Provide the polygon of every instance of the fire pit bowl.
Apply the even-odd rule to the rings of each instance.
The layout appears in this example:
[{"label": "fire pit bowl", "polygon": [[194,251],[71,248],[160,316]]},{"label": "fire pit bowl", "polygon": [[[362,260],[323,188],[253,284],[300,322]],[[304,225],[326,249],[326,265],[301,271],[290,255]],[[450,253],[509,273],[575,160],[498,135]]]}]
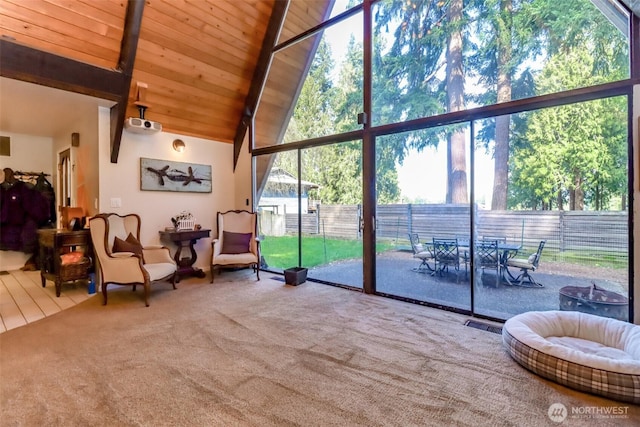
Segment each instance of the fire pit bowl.
[{"label": "fire pit bowl", "polygon": [[616,319],[626,321],[628,320],[628,298],[617,293],[598,287],[594,284],[586,287],[574,286],[566,286],[560,289],[559,293],[560,305],[560,310],[565,311],[578,311]]}]

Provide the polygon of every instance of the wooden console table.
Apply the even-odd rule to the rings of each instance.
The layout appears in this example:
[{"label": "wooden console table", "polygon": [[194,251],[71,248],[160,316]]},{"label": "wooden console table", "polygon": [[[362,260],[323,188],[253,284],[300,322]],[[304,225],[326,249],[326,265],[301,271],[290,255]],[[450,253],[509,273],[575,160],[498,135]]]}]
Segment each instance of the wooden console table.
[{"label": "wooden console table", "polygon": [[[60,297],[61,287],[62,283],[71,282],[78,280],[85,280],[89,281],[89,276],[92,265],[92,249],[90,233],[88,229],[73,231],[65,229],[39,229],[38,234],[40,260],[39,258],[40,266],[42,287],[45,287],[47,279],[55,282],[56,297]],[[62,263],[61,255],[68,253],[73,251],[81,251],[85,255],[77,262],[64,265]]]},{"label": "wooden console table", "polygon": [[[210,237],[210,229],[203,229],[199,230],[185,230],[177,231],[173,230],[161,231],[159,232],[161,236],[170,240],[178,246],[174,258],[178,266],[177,275],[177,282],[183,276],[195,276],[200,278],[204,278],[206,274],[202,269],[194,267],[193,266],[197,259],[197,254],[194,247],[197,240],[201,238]],[[190,250],[190,257],[181,257],[182,249],[188,247]]]}]

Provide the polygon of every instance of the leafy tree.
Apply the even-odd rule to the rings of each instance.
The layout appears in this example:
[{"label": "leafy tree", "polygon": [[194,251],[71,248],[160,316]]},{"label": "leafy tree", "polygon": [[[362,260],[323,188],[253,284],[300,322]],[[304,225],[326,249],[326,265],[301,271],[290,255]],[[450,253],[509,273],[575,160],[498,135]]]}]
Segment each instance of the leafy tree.
[{"label": "leafy tree", "polygon": [[[346,131],[350,125],[347,116],[355,111],[362,111],[356,107],[362,104],[361,89],[356,88],[353,83],[359,80],[355,76],[357,63],[354,46],[350,51],[350,60],[344,68],[340,78],[341,86],[336,88],[331,78],[331,73],[335,65],[333,61],[330,48],[324,38],[320,43],[307,76],[303,85],[285,136],[285,141],[296,141]],[[323,203],[342,204],[354,204],[361,203],[362,195],[362,172],[360,143],[355,142],[310,148],[302,151],[300,179],[318,184],[319,188],[312,193],[311,197],[322,200]],[[281,153],[277,156],[276,165],[294,176],[298,176],[297,150]],[[356,100],[359,91],[361,100]]]},{"label": "leafy tree", "polygon": [[[437,1],[427,0],[414,0],[410,1],[394,0],[383,4],[376,11],[376,26],[374,30],[374,123],[379,124],[430,116],[450,111],[457,111],[464,108],[464,49],[469,36],[463,32],[467,18],[464,12],[462,0]],[[433,129],[427,132],[401,134],[391,138],[385,138],[385,143],[393,144],[397,157],[401,161],[407,149],[414,148],[420,150],[429,145],[437,146],[442,139],[447,141],[448,166],[447,201],[457,203],[468,202],[466,167],[466,151],[464,130],[459,126]],[[391,46],[386,46],[390,26],[394,26]]]},{"label": "leafy tree", "polygon": [[[617,135],[625,135],[614,124],[623,110],[609,108],[619,104],[619,100],[598,100],[537,111],[531,114],[525,136],[528,145],[514,153],[513,165],[514,185],[521,189],[533,190],[533,198],[527,202],[531,207],[540,205],[549,208],[555,203],[560,210],[567,198],[570,210],[582,210],[585,206],[585,195],[597,201],[596,206],[600,206],[619,190],[626,174],[613,172],[612,167],[619,166],[621,148],[626,141]],[[602,78],[591,74],[594,60],[587,50],[574,50],[553,56],[543,70],[536,83],[546,93],[561,91],[569,87],[577,87],[598,84]]]},{"label": "leafy tree", "polygon": [[296,103],[295,109],[284,137],[285,142],[307,139],[335,133],[334,123],[335,119],[332,103],[335,92],[330,76],[331,71],[335,65],[331,53],[331,49],[323,39],[319,44],[313,61]]},{"label": "leafy tree", "polygon": [[[626,98],[619,97],[601,100],[602,106],[602,135],[607,144],[609,155],[601,159],[602,163],[601,169],[594,171],[594,183],[585,190],[585,202],[596,210],[617,209],[626,210],[627,182],[628,167],[627,162],[628,155],[627,148],[627,113]],[[610,206],[611,201],[616,196],[620,198],[621,202],[619,206],[615,207]]]},{"label": "leafy tree", "polygon": [[[447,12],[447,21],[448,29],[447,33],[446,74],[447,111],[451,112],[465,110],[464,97],[463,37],[462,33],[463,19],[463,0],[450,0]],[[447,153],[448,178],[447,195],[447,203],[468,203],[468,198],[466,164],[466,154],[465,131],[463,127],[454,127],[452,131],[448,136]]]},{"label": "leafy tree", "polygon": [[[549,93],[534,87],[531,71],[524,67],[546,60],[549,56],[570,51],[575,48],[587,49],[596,59],[590,71],[597,75],[608,76],[609,81],[628,75],[627,55],[627,43],[622,33],[618,32],[590,0],[487,0],[474,2],[477,12],[477,32],[479,39],[477,54],[471,60],[471,73],[478,72],[479,80],[490,89],[476,97],[484,105],[494,102],[503,102],[537,94]],[[509,152],[517,148],[510,139],[516,127],[524,123],[512,123],[510,116],[499,117],[488,127],[481,130],[480,139],[486,144],[495,140],[494,191],[492,201],[492,209],[505,209],[507,204]]]},{"label": "leafy tree", "polygon": [[[373,124],[384,124],[461,110],[470,99],[483,105],[595,84],[628,76],[626,38],[616,32],[590,0],[410,0],[390,0],[375,5],[373,84]],[[502,209],[511,206],[545,207],[570,205],[579,208],[585,203],[606,207],[614,195],[624,194],[625,149],[619,140],[624,133],[617,121],[621,112],[619,100],[608,100],[611,108],[589,113],[583,110],[582,120],[599,117],[597,128],[611,155],[597,164],[584,157],[569,174],[567,164],[550,161],[538,171],[528,170],[522,159],[537,155],[532,146],[548,151],[545,156],[563,156],[567,154],[561,147],[542,147],[544,132],[539,123],[553,124],[553,117],[544,118],[544,112],[498,117],[478,126],[481,140],[487,148],[494,140],[495,177],[492,209]],[[362,47],[351,38],[338,80],[334,83],[330,75],[334,67],[329,46],[321,41],[290,121],[285,141],[299,140],[352,130],[358,127],[354,119],[362,109]],[[399,201],[396,164],[401,164],[409,150],[447,142],[448,164],[447,202],[467,203],[466,152],[464,126],[447,126],[379,138],[376,149],[377,191],[379,203]],[[304,150],[302,158],[302,178],[320,184],[319,197],[326,203],[352,203],[361,199],[362,173],[360,142]],[[538,77],[528,66],[550,61],[556,61],[544,69],[567,73],[561,85],[553,85],[553,73]],[[297,156],[279,155],[278,164],[290,173],[297,172]],[[573,58],[573,66],[585,66],[583,78],[569,77],[579,73],[560,60],[571,53],[585,58]],[[480,91],[464,90],[465,76],[473,76]],[[556,134],[549,139],[564,142],[570,135]],[[514,179],[508,187],[509,165]],[[589,134],[576,132],[576,138],[587,138]],[[536,181],[541,188],[528,187]],[[586,166],[598,169],[586,171]]]}]

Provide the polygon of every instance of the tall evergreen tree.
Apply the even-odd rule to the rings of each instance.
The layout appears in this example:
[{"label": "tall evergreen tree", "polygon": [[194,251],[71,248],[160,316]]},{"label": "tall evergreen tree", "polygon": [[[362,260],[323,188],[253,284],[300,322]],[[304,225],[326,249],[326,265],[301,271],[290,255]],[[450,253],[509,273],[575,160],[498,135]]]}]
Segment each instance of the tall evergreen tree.
[{"label": "tall evergreen tree", "polygon": [[[561,210],[567,200],[571,210],[583,210],[585,206],[585,196],[589,194],[599,200],[595,205],[602,207],[604,201],[609,199],[613,191],[617,191],[621,182],[616,179],[625,177],[627,173],[616,173],[614,168],[620,167],[621,149],[625,144],[624,132],[613,124],[624,115],[619,100],[595,100],[532,112],[525,137],[527,146],[514,153],[514,185],[518,188],[533,188],[535,200],[528,203],[535,205],[539,204],[548,208],[554,204]],[[578,87],[598,84],[602,78],[591,73],[594,62],[590,52],[577,49],[553,56],[537,80],[537,87],[549,93],[562,90],[567,87]]]}]

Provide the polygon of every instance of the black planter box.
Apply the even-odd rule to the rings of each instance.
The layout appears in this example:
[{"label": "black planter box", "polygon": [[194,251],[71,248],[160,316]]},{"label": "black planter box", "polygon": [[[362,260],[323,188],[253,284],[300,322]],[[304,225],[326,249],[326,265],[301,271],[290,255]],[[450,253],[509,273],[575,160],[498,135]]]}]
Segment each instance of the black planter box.
[{"label": "black planter box", "polygon": [[294,268],[284,269],[285,282],[286,284],[296,286],[305,282],[307,277],[308,268],[296,267]]}]

